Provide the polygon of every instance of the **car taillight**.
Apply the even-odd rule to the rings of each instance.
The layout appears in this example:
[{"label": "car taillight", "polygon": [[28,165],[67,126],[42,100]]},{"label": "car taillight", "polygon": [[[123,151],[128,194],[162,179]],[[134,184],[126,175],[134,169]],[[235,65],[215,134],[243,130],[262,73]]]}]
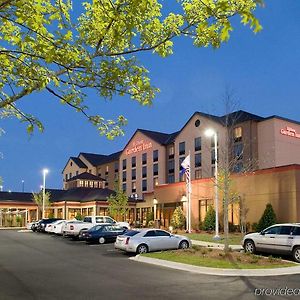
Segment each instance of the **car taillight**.
[{"label": "car taillight", "polygon": [[125,245],[128,245],[130,238],[131,237],[127,237],[125,243]]},{"label": "car taillight", "polygon": [[72,225],[70,225],[70,230],[74,230],[74,226]]}]

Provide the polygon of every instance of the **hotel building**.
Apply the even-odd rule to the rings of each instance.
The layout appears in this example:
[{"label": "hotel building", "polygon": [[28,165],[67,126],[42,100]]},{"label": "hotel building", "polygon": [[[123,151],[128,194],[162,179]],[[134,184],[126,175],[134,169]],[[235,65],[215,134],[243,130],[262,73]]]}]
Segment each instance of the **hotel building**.
[{"label": "hotel building", "polygon": [[[196,111],[178,132],[166,133],[137,129],[126,145],[121,151],[108,155],[88,153],[81,153],[76,157],[69,158],[62,172],[63,176],[63,193],[70,193],[66,199],[71,203],[70,191],[97,190],[113,191],[116,179],[130,199],[131,210],[126,219],[144,223],[149,212],[154,210],[156,214],[155,219],[159,220],[162,226],[168,227],[174,210],[178,205],[186,209],[186,192],[185,177],[180,175],[181,164],[185,157],[190,154],[191,162],[190,172],[191,176],[192,190],[191,202],[192,206],[192,226],[195,230],[203,220],[209,205],[214,205],[214,171],[216,163],[214,153],[215,146],[213,139],[206,137],[205,133],[207,129],[213,129],[218,135],[218,165],[222,165],[226,156],[230,162],[235,162],[230,167],[233,185],[236,194],[243,199],[248,211],[246,219],[249,223],[257,222],[262,214],[267,203],[271,203],[277,215],[278,221],[282,222],[286,221],[295,222],[300,220],[300,123],[278,116],[262,117],[243,111],[238,111],[227,115],[217,116]],[[90,212],[96,214],[107,214],[107,203],[104,199],[93,199],[89,202],[83,202],[77,197],[76,207],[84,214]],[[230,207],[229,221],[237,225],[240,221],[240,203],[233,203]],[[64,208],[66,213],[67,209],[66,204],[62,207],[58,197],[54,202],[55,215]],[[219,208],[222,206],[221,191]],[[2,197],[0,192],[0,206]],[[72,216],[68,213],[66,217]]]}]

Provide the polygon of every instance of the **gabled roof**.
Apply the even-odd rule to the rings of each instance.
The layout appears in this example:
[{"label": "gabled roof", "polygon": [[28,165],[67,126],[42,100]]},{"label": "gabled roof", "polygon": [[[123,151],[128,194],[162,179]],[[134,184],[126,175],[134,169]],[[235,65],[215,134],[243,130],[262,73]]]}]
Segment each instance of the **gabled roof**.
[{"label": "gabled roof", "polygon": [[242,110],[239,110],[223,116],[220,118],[223,126],[224,125],[225,126],[227,122],[227,126],[231,126],[231,125],[240,123],[252,120],[255,121],[261,121],[265,120],[265,118],[254,114],[252,114]]},{"label": "gabled roof", "polygon": [[4,191],[6,192],[0,192],[0,201],[11,202],[24,202],[29,203],[33,202],[32,197],[32,193],[24,192],[8,192]]},{"label": "gabled roof", "polygon": [[76,179],[89,180],[95,180],[99,181],[99,180],[101,181],[106,180],[100,177],[87,172],[83,172],[85,173],[82,173],[78,175],[74,176],[67,180],[67,182],[69,181],[78,180]]},{"label": "gabled roof", "polygon": [[70,157],[71,161],[72,159],[74,163],[80,168],[87,168],[87,166],[77,157]]},{"label": "gabled roof", "polygon": [[78,156],[82,155],[86,160],[94,166],[96,166],[101,165],[104,158],[106,158],[106,155],[97,154],[91,153],[85,153],[81,152]]}]

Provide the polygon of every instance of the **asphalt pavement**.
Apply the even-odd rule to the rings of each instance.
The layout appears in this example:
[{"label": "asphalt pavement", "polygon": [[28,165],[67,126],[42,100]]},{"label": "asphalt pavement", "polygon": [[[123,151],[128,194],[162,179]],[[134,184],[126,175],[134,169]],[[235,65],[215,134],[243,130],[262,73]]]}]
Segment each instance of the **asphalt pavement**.
[{"label": "asphalt pavement", "polygon": [[[43,299],[120,299],[124,300],[131,299],[209,299],[285,299],[290,298],[281,292],[288,289],[294,289],[294,292],[300,289],[300,275],[257,277],[222,277],[196,274],[142,263],[130,260],[130,256],[115,250],[113,244],[97,245],[87,245],[83,242],[73,241],[69,239],[43,234],[28,232],[21,232],[9,230],[0,230],[0,299]],[[276,296],[269,296],[271,290],[280,289],[281,294]],[[263,292],[268,292],[266,297]]]}]

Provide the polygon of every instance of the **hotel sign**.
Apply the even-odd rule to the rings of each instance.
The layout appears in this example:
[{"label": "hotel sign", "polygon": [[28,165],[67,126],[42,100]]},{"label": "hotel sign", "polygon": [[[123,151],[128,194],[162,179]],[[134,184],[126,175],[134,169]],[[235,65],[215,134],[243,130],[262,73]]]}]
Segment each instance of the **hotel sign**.
[{"label": "hotel sign", "polygon": [[300,133],[297,133],[296,130],[291,127],[288,127],[288,126],[284,129],[285,128],[281,129],[280,128],[280,132],[282,135],[291,136],[289,137],[299,138],[300,140]]},{"label": "hotel sign", "polygon": [[128,155],[135,153],[152,148],[152,142],[145,142],[144,140],[141,140],[133,142],[132,146],[128,147],[125,152],[127,156]]}]

